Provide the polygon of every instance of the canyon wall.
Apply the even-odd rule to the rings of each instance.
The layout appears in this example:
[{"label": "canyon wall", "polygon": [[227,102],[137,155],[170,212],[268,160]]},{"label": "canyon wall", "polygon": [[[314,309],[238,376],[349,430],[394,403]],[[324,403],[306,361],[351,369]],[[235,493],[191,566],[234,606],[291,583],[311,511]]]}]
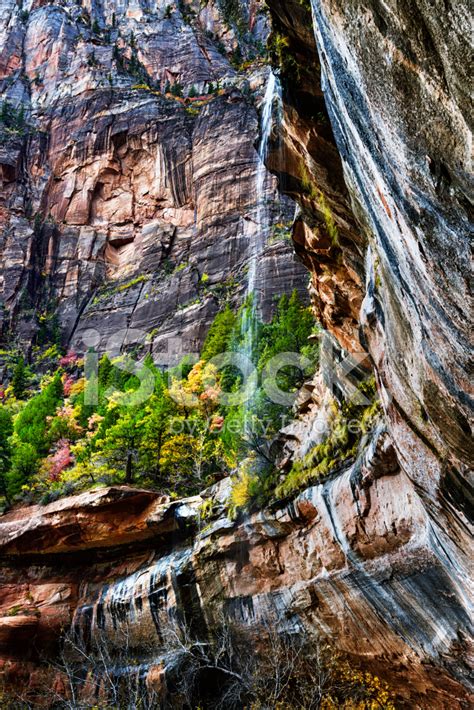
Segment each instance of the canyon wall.
[{"label": "canyon wall", "polygon": [[[349,351],[370,353],[390,437],[401,468],[410,480],[432,526],[432,551],[462,590],[469,608],[472,552],[472,391],[469,380],[471,345],[470,239],[472,232],[472,106],[468,98],[467,66],[471,63],[469,11],[466,3],[447,4],[313,1],[312,6],[314,37],[308,28],[308,13],[298,4],[275,1],[271,5],[276,45],[284,43],[288,54],[282,73],[285,105],[283,128],[270,162],[284,190],[301,204],[302,218],[293,231],[297,249],[312,273],[312,296],[322,321]],[[334,189],[341,182],[339,166],[328,169],[327,127],[319,104],[322,93],[342,166],[345,189]],[[351,216],[355,217],[359,229],[353,230]],[[308,188],[309,176],[317,189]]]},{"label": "canyon wall", "polygon": [[216,3],[153,4],[145,3],[95,3],[2,3],[0,93],[10,123],[3,123],[0,149],[1,181],[2,267],[1,272],[3,341],[31,349],[42,323],[48,337],[59,328],[63,345],[82,353],[90,345],[116,352],[134,346],[157,354],[168,351],[173,338],[184,352],[198,352],[213,316],[227,299],[236,303],[243,298],[252,235],[256,230],[259,205],[267,204],[267,245],[260,271],[262,309],[268,318],[275,295],[296,288],[304,294],[306,277],[290,246],[289,230],[295,207],[289,200],[280,198],[275,179],[267,172],[259,195],[256,184],[259,132],[258,108],[265,90],[269,68],[253,61],[248,70],[237,70],[231,61],[235,53],[241,63],[257,54],[266,38],[268,23],[257,2],[241,9],[246,29],[239,35]]},{"label": "canyon wall", "polygon": [[[140,672],[149,684],[166,685],[166,664],[160,644],[160,611],[174,609],[204,634],[223,615],[251,628],[264,619],[276,619],[280,629],[329,635],[339,649],[388,680],[397,691],[400,708],[469,708],[469,664],[471,595],[470,472],[472,465],[468,363],[469,352],[468,231],[470,212],[469,172],[467,4],[314,0],[312,18],[306,2],[270,0],[273,59],[279,62],[283,101],[280,131],[272,137],[268,162],[281,190],[300,206],[293,228],[294,249],[311,273],[310,292],[317,317],[343,348],[374,370],[384,411],[382,421],[362,443],[356,459],[291,500],[233,522],[224,514],[225,487],[174,503],[147,492],[116,487],[6,514],[0,527],[4,597],[0,624],[1,656],[6,676],[32,696],[43,687],[64,625],[119,639],[121,629],[130,629]],[[211,289],[245,268],[246,225],[255,219],[257,112],[244,95],[262,84],[262,70],[236,71],[197,26],[209,27],[230,50],[234,47],[231,30],[219,23],[217,9],[209,4],[188,25],[180,9],[156,27],[141,5],[118,14],[115,21],[133,27],[139,61],[156,82],[179,80],[205,90],[210,81],[227,82],[226,92],[206,100],[197,117],[180,102],[137,88],[115,67],[112,46],[97,41],[67,4],[34,8],[25,22],[16,6],[3,8],[8,48],[3,71],[10,77],[23,70],[30,78],[32,110],[39,127],[33,136],[11,135],[1,149],[4,186],[6,322],[28,340],[31,333],[31,306],[20,299],[23,287],[58,307],[65,338],[80,348],[81,331],[100,325],[106,332],[148,326],[199,341],[219,303]],[[267,251],[269,295],[301,282],[284,242],[276,240]],[[312,404],[295,436],[304,447],[325,394],[314,388]],[[294,209],[278,201],[272,224],[289,221]],[[11,100],[21,100],[23,79],[7,85]],[[212,499],[214,514],[203,522],[202,505]],[[276,199],[277,182],[267,178],[271,201]],[[104,19],[96,7],[89,8],[101,28]],[[144,638],[153,640],[154,654],[145,653]],[[23,639],[35,638],[25,659]],[[135,12],[144,13],[140,26],[132,23]],[[134,55],[129,40],[123,64]],[[28,38],[30,23],[37,23],[34,38]],[[146,277],[119,291],[139,274]],[[26,197],[34,201],[28,217]]]}]

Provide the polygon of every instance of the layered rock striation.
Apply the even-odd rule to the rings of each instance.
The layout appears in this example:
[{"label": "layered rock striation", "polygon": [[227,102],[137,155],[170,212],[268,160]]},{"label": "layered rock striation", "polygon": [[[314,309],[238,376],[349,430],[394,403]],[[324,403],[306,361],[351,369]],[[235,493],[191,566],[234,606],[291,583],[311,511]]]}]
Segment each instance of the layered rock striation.
[{"label": "layered rock striation", "polygon": [[[280,176],[283,189],[301,204],[303,221],[295,225],[293,238],[312,274],[312,292],[317,313],[342,346],[354,353],[368,351],[375,372],[388,430],[401,468],[413,484],[418,506],[422,505],[432,526],[431,547],[449,577],[456,580],[469,610],[471,603],[472,514],[472,402],[468,380],[470,349],[469,237],[472,230],[472,191],[470,181],[471,106],[466,99],[466,64],[472,56],[468,44],[468,9],[463,3],[436,8],[422,4],[345,3],[316,1],[312,3],[314,38],[308,30],[309,13],[300,4],[275,1],[271,3],[276,48],[284,43],[290,55],[283,68],[284,121],[279,141],[275,141],[272,167]],[[313,120],[323,93],[333,135],[322,125],[324,114]],[[342,173],[344,182],[338,202],[334,201],[332,184]],[[328,176],[328,153],[335,145],[338,155]],[[469,624],[459,635],[470,638]],[[302,427],[304,439],[310,428]],[[437,608],[434,594],[430,604]]]},{"label": "layered rock striation", "polygon": [[[279,631],[330,633],[338,648],[389,680],[398,692],[400,707],[468,708],[461,628],[467,624],[466,612],[458,586],[433,550],[433,528],[409,478],[400,470],[387,435],[381,429],[367,454],[333,480],[310,488],[291,501],[253,515],[243,522],[230,522],[226,516],[208,521],[201,519],[202,503],[213,499],[218,509],[222,491],[210,491],[194,498],[171,503],[153,493],[122,487],[98,490],[41,507],[7,514],[2,525],[0,546],[4,591],[0,624],[3,672],[13,687],[19,684],[24,698],[45,697],[44,681],[59,683],[64,670],[56,659],[58,637],[72,621],[76,636],[87,646],[91,637],[106,638],[122,664],[127,661],[119,654],[125,640],[143,681],[158,692],[163,692],[180,648],[163,647],[165,618],[176,617],[206,638],[206,629],[217,625],[222,617],[257,630],[262,623],[274,623]],[[31,640],[25,657],[25,639]]]}]

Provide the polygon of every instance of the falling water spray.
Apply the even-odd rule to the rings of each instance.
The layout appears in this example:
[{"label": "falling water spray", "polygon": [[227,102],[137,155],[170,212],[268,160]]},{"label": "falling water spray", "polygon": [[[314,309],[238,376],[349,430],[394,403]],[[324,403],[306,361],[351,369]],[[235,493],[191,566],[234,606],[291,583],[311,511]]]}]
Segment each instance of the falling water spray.
[{"label": "falling water spray", "polygon": [[[265,289],[265,270],[263,256],[267,241],[270,224],[270,211],[268,201],[268,181],[270,177],[265,164],[268,152],[269,141],[274,124],[274,117],[280,113],[282,103],[281,84],[274,72],[270,71],[262,104],[260,124],[260,140],[258,148],[258,158],[255,183],[256,201],[256,214],[254,227],[249,235],[249,264],[247,278],[246,300],[247,304],[242,321],[242,353],[253,362],[257,337],[257,324],[259,309],[261,305],[261,297]],[[252,401],[248,400],[246,410],[249,415]],[[249,420],[246,415],[246,425]]]},{"label": "falling water spray", "polygon": [[268,152],[268,147],[274,121],[274,111],[275,101],[281,107],[281,87],[278,77],[270,71],[262,106],[260,129],[260,140],[258,150],[258,159],[255,182],[256,202],[256,212],[255,227],[249,235],[249,251],[250,255],[247,279],[246,297],[250,303],[243,325],[243,332],[245,347],[245,354],[252,359],[255,343],[255,332],[256,316],[258,312],[260,297],[264,291],[265,271],[263,267],[262,258],[266,244],[270,223],[269,207],[267,197],[267,191],[269,175],[265,164]]}]

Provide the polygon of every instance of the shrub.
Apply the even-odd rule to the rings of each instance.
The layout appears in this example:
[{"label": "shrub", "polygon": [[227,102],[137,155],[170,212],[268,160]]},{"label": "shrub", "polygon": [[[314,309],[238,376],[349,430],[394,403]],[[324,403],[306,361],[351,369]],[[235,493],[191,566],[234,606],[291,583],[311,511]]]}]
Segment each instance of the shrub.
[{"label": "shrub", "polygon": [[142,274],[121,285],[116,288],[116,292],[120,293],[134,286],[148,281],[150,277],[144,274]]},{"label": "shrub", "polygon": [[[281,620],[271,620],[247,626],[233,622],[223,614],[215,613],[205,635],[196,636],[196,624],[157,608],[154,616],[155,622],[160,631],[159,652],[166,659],[174,659],[167,666],[166,694],[158,697],[153,683],[144,683],[129,611],[122,605],[123,613],[114,615],[113,635],[95,623],[91,633],[86,615],[78,617],[74,627],[64,634],[61,640],[57,670],[69,680],[68,689],[74,699],[79,693],[85,707],[97,707],[97,698],[101,698],[101,707],[129,708],[131,697],[135,706],[143,710],[153,710],[159,707],[215,708],[265,710],[395,710],[395,695],[387,684],[377,676],[360,669],[341,654],[335,644],[305,632],[293,633],[281,630]],[[157,643],[151,637],[140,642],[140,657],[155,658],[158,650]],[[44,706],[50,707],[58,705],[57,688],[45,687],[42,696]],[[84,683],[84,677],[92,677],[96,682]],[[89,686],[90,697],[84,694]]]},{"label": "shrub", "polygon": [[304,159],[300,159],[300,175],[301,187],[302,191],[312,199],[316,200],[318,196],[316,189],[309,175]]},{"label": "shrub", "polygon": [[333,246],[339,246],[339,237],[338,230],[336,225],[330,208],[326,201],[323,193],[319,190],[319,207],[323,214],[324,219],[327,232],[330,238],[331,242]]},{"label": "shrub", "polygon": [[[345,403],[339,408],[334,404],[332,419],[330,423],[330,430],[323,442],[317,445],[301,460],[295,461],[290,471],[283,482],[276,488],[275,494],[281,497],[292,495],[309,484],[317,482],[342,465],[350,458],[356,456],[362,435],[368,432],[378,418],[380,410],[379,400],[375,396],[375,382],[373,377],[359,385],[359,391],[374,398],[372,403],[364,407],[358,405],[357,397]],[[354,427],[353,423],[358,423],[358,427]]]},{"label": "shrub", "polygon": [[59,366],[65,368],[70,367],[76,365],[79,358],[77,354],[73,351],[68,351],[66,355],[62,356],[59,360]]},{"label": "shrub", "polygon": [[22,134],[25,126],[25,114],[24,107],[21,105],[17,110],[12,104],[5,100],[4,99],[0,112],[0,123],[10,131]]},{"label": "shrub", "polygon": [[250,489],[250,474],[246,471],[242,471],[233,482],[231,492],[231,504],[235,509],[239,509],[247,507],[251,500]]},{"label": "shrub", "polygon": [[68,441],[63,439],[58,442],[57,450],[52,454],[46,458],[42,465],[43,472],[44,472],[49,480],[54,482],[59,480],[61,473],[69,466],[73,463],[73,459]]}]

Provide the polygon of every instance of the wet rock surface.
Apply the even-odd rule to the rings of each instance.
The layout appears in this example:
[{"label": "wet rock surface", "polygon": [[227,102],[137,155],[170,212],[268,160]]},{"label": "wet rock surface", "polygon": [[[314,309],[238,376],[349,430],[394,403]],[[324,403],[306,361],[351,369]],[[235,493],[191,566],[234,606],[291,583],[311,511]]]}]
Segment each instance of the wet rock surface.
[{"label": "wet rock surface", "polygon": [[469,485],[466,470],[472,466],[473,453],[469,422],[472,418],[472,403],[468,397],[469,265],[468,260],[470,228],[469,181],[470,107],[465,98],[465,64],[471,55],[467,44],[467,5],[434,8],[423,3],[415,8],[403,2],[395,12],[376,3],[354,4],[314,2],[315,32],[322,68],[322,81],[335,138],[343,162],[345,177],[357,214],[362,214],[370,247],[366,255],[366,291],[360,319],[366,343],[374,361],[400,462],[422,491],[434,517],[445,516],[448,529],[452,529],[452,555],[463,557],[469,542],[461,543],[468,521],[464,504],[448,502],[450,481],[457,478],[467,497]]},{"label": "wet rock surface", "polygon": [[[470,156],[472,109],[466,98],[466,67],[473,58],[467,43],[469,14],[466,3],[449,4],[312,1],[314,35],[308,31],[309,15],[299,3],[283,3],[273,0],[270,4],[275,35],[284,36],[290,56],[282,73],[284,111],[283,130],[269,164],[282,180],[282,188],[301,204],[303,220],[294,229],[295,246],[312,273],[312,296],[322,321],[350,353],[366,349],[373,363],[388,427],[400,466],[411,482],[430,520],[432,541],[453,579],[468,591],[472,550],[472,403],[468,381],[470,306],[468,246],[472,228],[472,190]],[[317,381],[306,405],[306,420],[295,424],[289,434],[303,451],[325,399]],[[342,175],[346,189],[339,187],[339,201],[333,202],[334,189],[323,169],[332,164],[331,180]],[[333,135],[324,130],[324,114],[316,116],[317,101],[323,94]]]},{"label": "wet rock surface", "polygon": [[[227,518],[202,521],[200,513],[201,497],[165,504],[157,495],[122,487],[103,489],[47,505],[41,510],[31,509],[28,523],[23,512],[10,515],[0,550],[3,594],[0,634],[4,670],[13,683],[21,660],[32,670],[28,687],[31,697],[55,650],[61,628],[72,623],[77,635],[105,635],[112,645],[126,638],[135,658],[152,677],[165,652],[162,645],[164,614],[179,614],[188,626],[204,629],[217,623],[221,615],[251,629],[264,622],[276,623],[279,629],[330,633],[337,647],[392,681],[406,707],[468,707],[464,661],[468,613],[457,581],[450,577],[424,508],[407,476],[392,466],[373,467],[368,455],[362,464],[374,474],[361,479],[355,466],[349,467],[335,480],[307,489],[292,501],[232,523]],[[386,434],[381,434],[376,447],[383,464]],[[24,656],[23,638],[33,639],[28,657]],[[36,531],[38,545],[29,544],[27,530]],[[78,521],[91,522],[78,533]]]}]

